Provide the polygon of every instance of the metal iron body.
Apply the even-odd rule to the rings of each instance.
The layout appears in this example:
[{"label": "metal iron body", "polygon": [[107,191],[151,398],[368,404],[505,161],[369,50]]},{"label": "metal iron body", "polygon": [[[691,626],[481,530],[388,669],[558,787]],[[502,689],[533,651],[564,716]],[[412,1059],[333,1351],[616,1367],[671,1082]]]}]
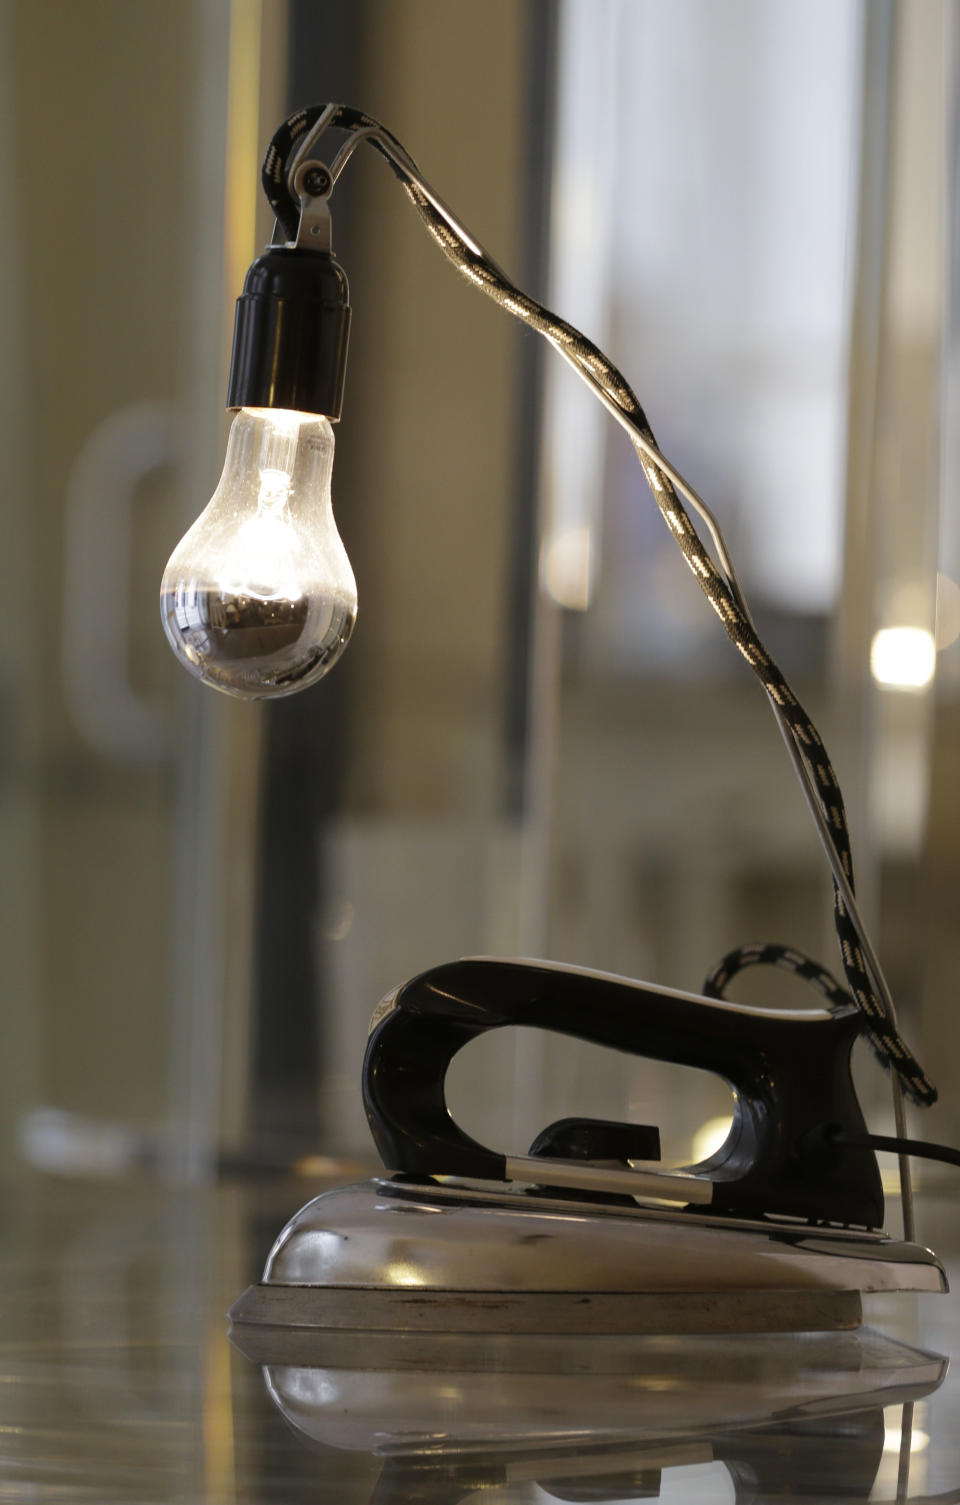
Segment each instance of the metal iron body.
[{"label": "metal iron body", "polygon": [[[822,1331],[859,1325],[862,1292],[946,1290],[944,1270],[930,1251],[885,1236],[879,1170],[871,1149],[829,1143],[828,1131],[865,1132],[850,1073],[850,1052],[862,1025],[857,1011],[774,1011],[723,1002],[588,971],[538,962],[466,959],[426,971],[387,996],[373,1016],[363,1071],[364,1100],[375,1143],[392,1178],[326,1193],[299,1211],[275,1241],[260,1284],[250,1287],[230,1312],[235,1325],[334,1333],[677,1333]],[[446,1108],[444,1080],[453,1055],[478,1034],[511,1024],[544,1028],[633,1054],[714,1071],[734,1089],[735,1109],[729,1137],[716,1153],[698,1165],[661,1171],[656,1127],[566,1118],[540,1132],[526,1157],[497,1154],[463,1133]]]}]

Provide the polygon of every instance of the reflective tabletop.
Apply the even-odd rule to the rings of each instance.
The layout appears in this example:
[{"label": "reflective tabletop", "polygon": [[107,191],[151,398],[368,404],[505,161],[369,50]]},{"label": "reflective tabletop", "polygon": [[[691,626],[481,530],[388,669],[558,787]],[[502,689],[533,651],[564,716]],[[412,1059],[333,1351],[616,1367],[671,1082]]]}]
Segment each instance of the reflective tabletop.
[{"label": "reflective tabletop", "polygon": [[[278,1227],[322,1185],[301,1178],[176,1191],[145,1183],[84,1184],[49,1178],[6,1190],[0,1242],[4,1286],[0,1332],[0,1501],[104,1501],[129,1505],[318,1502],[482,1502],[486,1505],[540,1505],[550,1501],[960,1500],[960,1370],[949,1362],[960,1350],[960,1295],[867,1298],[867,1327],[854,1334],[691,1338],[563,1337],[415,1342],[338,1334],[335,1342],[260,1344],[249,1358],[228,1335],[225,1311],[259,1271]],[[943,1197],[920,1200],[921,1234],[943,1257],[960,1294],[959,1242],[947,1184]]]}]

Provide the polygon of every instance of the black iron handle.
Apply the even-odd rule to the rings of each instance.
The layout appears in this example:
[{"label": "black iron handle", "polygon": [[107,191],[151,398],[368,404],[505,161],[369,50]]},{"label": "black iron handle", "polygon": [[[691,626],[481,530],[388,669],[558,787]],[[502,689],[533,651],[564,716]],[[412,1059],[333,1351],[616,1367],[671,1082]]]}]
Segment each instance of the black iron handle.
[{"label": "black iron handle", "polygon": [[840,1146],[826,1167],[802,1151],[811,1129],[826,1122],[860,1133],[864,1125],[850,1075],[850,1052],[861,1025],[857,1013],[781,1012],[755,1009],[585,971],[535,963],[474,959],[440,965],[405,983],[375,1017],[363,1066],[363,1096],[371,1131],[387,1168],[419,1177],[442,1174],[506,1180],[506,1157],[476,1142],[456,1124],[445,1103],[445,1076],[452,1057],[468,1042],[488,1030],[512,1025],[542,1028],[629,1053],[710,1071],[726,1080],[736,1095],[732,1130],[721,1150],[694,1170],[714,1182],[714,1210],[752,1216],[773,1213],[874,1227],[882,1222],[883,1202],[875,1156],[858,1146]]}]

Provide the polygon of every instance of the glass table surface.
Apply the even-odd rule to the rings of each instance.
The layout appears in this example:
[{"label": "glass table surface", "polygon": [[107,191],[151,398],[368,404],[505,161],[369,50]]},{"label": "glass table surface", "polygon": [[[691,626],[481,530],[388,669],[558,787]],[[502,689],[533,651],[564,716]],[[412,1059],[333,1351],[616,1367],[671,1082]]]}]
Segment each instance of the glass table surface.
[{"label": "glass table surface", "polygon": [[245,1356],[227,1334],[226,1309],[259,1272],[272,1240],[289,1215],[325,1186],[301,1178],[175,1190],[142,1182],[96,1184],[41,1178],[5,1190],[0,1235],[0,1501],[122,1502],[126,1505],[284,1505],[305,1502],[537,1505],[552,1501],[960,1501],[960,1384],[949,1360],[960,1348],[960,1273],[951,1187],[920,1199],[918,1225],[953,1275],[959,1295],[866,1298],[866,1326],[855,1334],[690,1338],[491,1339],[479,1354],[454,1337],[435,1345],[428,1365],[369,1337],[341,1335],[334,1345]]}]

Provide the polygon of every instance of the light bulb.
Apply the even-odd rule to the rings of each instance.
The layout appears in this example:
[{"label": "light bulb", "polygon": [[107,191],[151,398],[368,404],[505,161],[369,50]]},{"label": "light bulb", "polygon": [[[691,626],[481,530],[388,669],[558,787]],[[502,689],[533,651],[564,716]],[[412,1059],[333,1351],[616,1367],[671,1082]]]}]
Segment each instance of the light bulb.
[{"label": "light bulb", "polygon": [[347,644],[356,616],[357,599],[355,579],[332,515],[331,484],[334,441],[332,425],[325,416],[279,409],[241,408],[232,422],[223,474],[212,500],[174,550],[161,581],[161,613],[166,637],[185,668],[208,685],[246,699],[284,696],[311,685],[331,667]]}]

